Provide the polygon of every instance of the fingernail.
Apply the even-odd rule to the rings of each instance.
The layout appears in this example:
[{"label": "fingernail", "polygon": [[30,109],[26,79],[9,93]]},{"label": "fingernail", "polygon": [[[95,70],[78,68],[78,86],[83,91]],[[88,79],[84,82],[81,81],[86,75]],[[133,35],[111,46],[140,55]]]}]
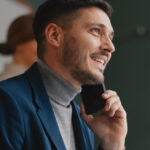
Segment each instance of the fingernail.
[{"label": "fingernail", "polygon": [[107,93],[103,93],[102,96],[107,97],[109,95]]}]

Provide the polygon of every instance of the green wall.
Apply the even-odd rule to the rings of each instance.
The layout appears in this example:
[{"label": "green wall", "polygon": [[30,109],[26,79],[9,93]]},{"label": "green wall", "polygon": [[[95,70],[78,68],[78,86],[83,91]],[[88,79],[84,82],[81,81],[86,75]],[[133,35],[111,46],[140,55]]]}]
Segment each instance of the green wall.
[{"label": "green wall", "polygon": [[140,1],[131,0],[133,1],[125,0],[127,1],[114,0],[116,1],[110,0],[108,1],[113,5],[114,9],[114,13],[112,17],[112,23],[114,27],[115,33],[115,37],[114,42],[116,46],[116,52],[113,56],[111,62],[108,67],[105,73],[106,77],[106,84],[112,89],[116,90],[120,96],[123,104],[127,112],[128,122],[128,129],[129,127],[126,143],[127,150],[150,150],[150,129],[149,131],[150,125],[150,116],[149,118],[150,110],[150,96],[149,98],[150,90],[149,86],[150,82],[149,78],[150,76],[150,58],[149,60],[150,52],[150,35],[140,37],[136,35],[136,30],[138,26],[143,26],[149,30],[150,28],[150,21],[149,17],[150,11],[149,7],[150,5],[150,1],[146,0]]},{"label": "green wall", "polygon": [[[105,74],[106,78],[106,84],[107,88],[111,89],[116,90],[121,99],[124,106],[127,112],[128,122],[128,134],[126,142],[126,150],[150,150],[150,116],[149,118],[150,110],[150,90],[149,86],[150,82],[149,78],[150,76],[150,58],[149,60],[150,52],[150,34],[146,37],[140,37],[136,36],[136,30],[138,26],[143,26],[150,30],[150,11],[149,7],[150,5],[150,1],[146,0],[139,1],[133,0],[107,0],[113,5],[114,11],[112,18],[112,22],[115,32],[115,37],[114,42],[116,47],[116,51],[113,55],[112,59],[106,70]],[[27,0],[33,3],[36,9],[39,4],[45,0],[29,0]]]}]

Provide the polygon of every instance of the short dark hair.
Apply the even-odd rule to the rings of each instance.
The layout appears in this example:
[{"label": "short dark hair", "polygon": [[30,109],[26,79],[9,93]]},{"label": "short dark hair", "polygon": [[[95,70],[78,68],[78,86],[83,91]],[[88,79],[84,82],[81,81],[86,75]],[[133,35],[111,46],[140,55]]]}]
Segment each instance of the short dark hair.
[{"label": "short dark hair", "polygon": [[[46,27],[49,23],[54,23],[62,27],[68,27],[68,23],[71,24],[73,19],[76,17],[72,17],[73,14],[74,16],[76,12],[79,8],[95,6],[100,8],[110,17],[112,13],[112,8],[109,3],[103,0],[48,0],[45,2],[38,8],[36,13],[35,16],[33,24],[33,29],[35,36],[36,41],[37,39],[38,46],[38,50],[37,50],[39,58],[41,56],[43,52],[40,50],[43,42],[45,38],[44,32]],[[71,16],[70,19],[69,21],[64,18]],[[64,21],[63,22],[63,24],[60,24],[60,20]],[[66,23],[67,21],[67,25]]]}]

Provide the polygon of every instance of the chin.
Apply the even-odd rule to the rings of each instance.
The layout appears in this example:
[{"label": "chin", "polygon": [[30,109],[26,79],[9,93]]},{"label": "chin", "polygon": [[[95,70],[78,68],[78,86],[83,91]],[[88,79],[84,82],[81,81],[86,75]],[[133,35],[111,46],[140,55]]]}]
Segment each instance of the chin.
[{"label": "chin", "polygon": [[100,84],[104,82],[104,76],[102,72],[100,72],[92,76],[95,78],[95,84]]},{"label": "chin", "polygon": [[104,79],[104,73],[103,75],[104,71],[100,69],[96,69],[98,70],[94,70],[90,73],[94,75],[92,76],[96,76],[94,77],[98,79],[101,78],[99,79]]},{"label": "chin", "polygon": [[95,79],[95,84],[100,84],[104,82],[104,76],[102,75],[98,77]]},{"label": "chin", "polygon": [[93,74],[89,75],[89,79],[88,77],[87,80],[86,79],[85,84],[89,84],[93,85],[100,84],[104,82],[104,77],[103,73],[99,73],[97,74]]}]

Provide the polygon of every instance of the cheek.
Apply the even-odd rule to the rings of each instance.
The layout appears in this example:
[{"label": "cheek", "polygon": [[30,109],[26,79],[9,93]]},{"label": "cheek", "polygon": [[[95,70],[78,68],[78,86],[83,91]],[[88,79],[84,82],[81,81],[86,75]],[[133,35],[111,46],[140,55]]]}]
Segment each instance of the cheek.
[{"label": "cheek", "polygon": [[99,41],[94,38],[90,38],[88,39],[87,37],[87,39],[83,41],[82,46],[82,53],[81,51],[83,58],[84,56],[84,61],[86,58],[86,61],[89,61],[89,58],[91,60],[90,56],[92,53],[99,52],[100,42],[97,42]]},{"label": "cheek", "polygon": [[80,65],[81,68],[84,68],[86,64],[86,70],[88,65],[89,66],[91,64],[90,55],[94,50],[95,49],[93,44],[91,43],[93,42],[87,42],[87,40],[81,40],[77,42],[75,47],[76,47],[74,50],[74,52],[72,52],[75,62],[79,65]]},{"label": "cheek", "polygon": [[87,52],[92,53],[99,50],[99,48],[101,45],[100,39],[96,37],[92,36],[94,35],[89,34],[87,35],[84,37],[83,36],[83,40],[81,40],[83,47]]}]

